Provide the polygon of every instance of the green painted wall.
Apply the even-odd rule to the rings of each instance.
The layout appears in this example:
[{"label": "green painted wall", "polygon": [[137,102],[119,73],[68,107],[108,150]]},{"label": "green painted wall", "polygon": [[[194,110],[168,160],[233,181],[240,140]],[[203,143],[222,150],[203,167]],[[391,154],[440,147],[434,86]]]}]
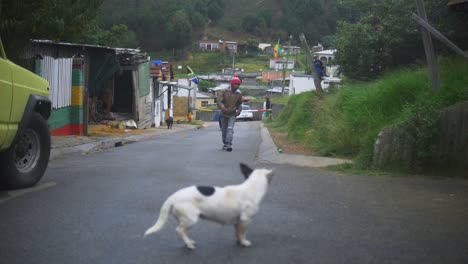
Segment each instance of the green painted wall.
[{"label": "green painted wall", "polygon": [[78,107],[71,106],[67,107],[58,109],[52,109],[52,112],[48,122],[50,126],[50,130],[52,130],[66,126],[72,124],[82,124],[83,122],[83,111],[82,107]]},{"label": "green painted wall", "polygon": [[149,67],[149,63],[143,63],[138,66],[139,86],[139,96],[142,97],[148,95],[150,92],[150,78]]}]

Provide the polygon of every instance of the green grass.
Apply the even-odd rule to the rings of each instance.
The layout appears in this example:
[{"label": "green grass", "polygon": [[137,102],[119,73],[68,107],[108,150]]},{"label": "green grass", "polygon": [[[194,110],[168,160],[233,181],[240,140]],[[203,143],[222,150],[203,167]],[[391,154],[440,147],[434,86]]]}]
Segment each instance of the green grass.
[{"label": "green grass", "polygon": [[348,84],[338,90],[327,94],[321,100],[312,92],[305,93],[291,97],[283,111],[270,126],[277,129],[287,130],[289,139],[301,141],[318,153],[324,156],[344,156],[354,158],[356,167],[369,168],[371,160],[374,142],[378,134],[383,128],[399,124],[414,125],[414,119],[423,120],[414,130],[418,138],[420,138],[421,156],[428,155],[427,140],[432,136],[430,128],[435,122],[441,109],[458,102],[468,100],[468,63],[460,59],[446,58],[441,60],[441,91],[437,94],[433,94],[427,68],[411,68],[399,70],[388,74],[381,79],[373,82]]},{"label": "green grass", "polygon": [[[183,56],[178,56],[174,57],[171,53],[167,53],[149,54],[153,60],[157,59],[166,60],[173,64],[175,76],[179,78],[185,78],[187,74],[185,66],[188,64],[197,75],[211,73],[217,73],[221,72],[222,68],[232,68],[233,62],[233,57],[229,53],[215,52],[204,52],[196,50],[198,51],[190,52]],[[269,70],[269,61],[272,57],[272,55],[243,55],[237,54],[235,57],[234,66],[237,68],[243,68],[245,73],[259,72],[263,70]],[[305,61],[304,55],[298,55],[297,60]],[[178,65],[182,65],[183,69],[178,71],[177,67]],[[303,70],[302,68],[298,68],[295,70]],[[296,65],[302,65],[300,62]]]},{"label": "green grass", "polygon": [[[221,72],[222,68],[231,68],[233,64],[233,57],[229,53],[215,52],[208,52],[194,51],[196,52],[189,53],[184,56],[178,57],[173,57],[170,53],[151,54],[152,59],[159,59],[166,60],[173,64],[174,68],[174,73],[176,77],[182,78],[186,77],[187,74],[185,66],[188,64],[197,75],[212,73],[217,73]],[[245,72],[258,72],[263,69],[264,70],[269,68],[269,56],[262,55],[258,56],[254,55],[241,55],[237,54],[235,57],[235,62],[234,66],[237,68],[243,68]],[[178,70],[177,68],[178,65],[182,65],[184,69]]]}]

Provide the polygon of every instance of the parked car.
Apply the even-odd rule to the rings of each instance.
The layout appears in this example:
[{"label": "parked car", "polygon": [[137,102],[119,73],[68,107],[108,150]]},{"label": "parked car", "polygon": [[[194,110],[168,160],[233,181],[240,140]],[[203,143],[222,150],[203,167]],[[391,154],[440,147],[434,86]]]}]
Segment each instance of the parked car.
[{"label": "parked car", "polygon": [[14,189],[30,187],[36,184],[42,177],[48,165],[51,147],[51,138],[47,121],[51,113],[51,103],[49,99],[50,92],[48,82],[39,76],[23,68],[8,60],[5,53],[1,39],[0,40],[0,125],[0,178],[0,182],[8,188]]},{"label": "parked car", "polygon": [[239,119],[246,121],[252,121],[253,119],[253,113],[249,105],[244,105],[243,103],[242,108],[242,110],[239,116],[236,117],[236,120],[241,120]]}]

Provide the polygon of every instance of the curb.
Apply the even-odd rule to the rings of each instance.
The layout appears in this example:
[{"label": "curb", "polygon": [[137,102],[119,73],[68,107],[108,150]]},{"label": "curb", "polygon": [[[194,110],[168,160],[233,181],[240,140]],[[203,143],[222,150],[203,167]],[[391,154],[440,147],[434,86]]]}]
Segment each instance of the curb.
[{"label": "curb", "polygon": [[137,135],[125,135],[125,136],[106,139],[98,139],[93,142],[72,146],[52,148],[51,151],[49,160],[54,160],[64,155],[74,153],[80,153],[85,154],[105,149],[113,148],[122,146],[126,144],[134,143],[140,141],[155,138],[159,136],[171,133],[175,133],[185,131],[200,129],[202,127],[194,126],[193,127],[170,131],[169,132],[164,129],[160,131],[156,132]]},{"label": "curb", "polygon": [[87,143],[79,145],[69,147],[65,147],[55,148],[51,149],[50,160],[53,160],[61,156],[66,154],[75,153],[79,152],[84,154],[100,150],[102,149],[106,149],[121,146],[125,144],[131,143],[139,141],[135,139],[121,138],[115,138],[113,139],[109,139],[101,140],[91,143]]},{"label": "curb", "polygon": [[272,139],[267,128],[261,123],[261,144],[259,148],[258,155],[258,161],[263,163],[284,164],[306,167],[315,168],[325,167],[335,165],[343,164],[352,163],[352,161],[343,159],[322,157],[314,156],[308,156],[289,154],[280,154],[277,152],[277,148]]}]

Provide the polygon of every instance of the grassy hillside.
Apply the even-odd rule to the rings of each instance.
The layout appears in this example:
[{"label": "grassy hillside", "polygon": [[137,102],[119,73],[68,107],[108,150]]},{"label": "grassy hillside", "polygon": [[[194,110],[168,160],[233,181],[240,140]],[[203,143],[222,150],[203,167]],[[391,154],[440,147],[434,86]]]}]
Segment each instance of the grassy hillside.
[{"label": "grassy hillside", "polygon": [[[157,53],[150,54],[151,58],[155,60],[157,59],[168,60],[175,66],[180,65],[184,67],[182,70],[178,70],[174,66],[174,72],[177,77],[185,77],[186,73],[185,66],[188,65],[193,69],[196,74],[219,73],[222,68],[227,68],[232,67],[233,60],[232,55],[227,53],[215,52],[201,52],[195,51],[183,57],[175,58],[168,54]],[[267,55],[253,56],[239,55],[238,53],[235,58],[235,67],[244,69],[245,72],[259,72],[261,68],[264,70],[269,68],[269,59],[272,57]]]},{"label": "grassy hillside", "polygon": [[382,79],[369,83],[357,83],[346,85],[341,89],[332,91],[320,100],[315,93],[305,93],[291,97],[285,109],[281,114],[270,126],[274,128],[287,131],[289,139],[302,142],[320,155],[329,156],[345,156],[354,158],[357,167],[370,168],[373,145],[377,135],[383,128],[398,124],[412,123],[415,118],[421,121],[415,128],[416,138],[421,139],[417,144],[420,149],[421,155],[430,155],[426,140],[431,138],[432,127],[441,109],[457,102],[468,100],[468,63],[460,59],[443,59],[440,66],[441,84],[441,90],[439,94],[433,95],[427,68],[418,68],[404,69],[388,74]]},{"label": "grassy hillside", "polygon": [[[237,0],[235,1],[225,1],[224,17],[219,21],[208,25],[205,31],[205,35],[210,39],[230,39],[240,42],[248,40],[253,40],[259,42],[273,42],[276,37],[280,34],[278,27],[279,20],[283,15],[283,9],[279,0]],[[272,17],[271,26],[272,27],[265,31],[263,36],[257,35],[255,34],[243,33],[242,26],[242,19],[247,16],[258,16],[259,12],[263,12],[266,11],[270,13]]]},{"label": "grassy hillside", "polygon": [[225,9],[224,18],[221,20],[224,21],[237,18],[241,16],[250,15],[256,15],[260,9],[268,9],[275,10],[279,13],[281,7],[278,2],[279,1],[273,0],[238,0],[234,1],[225,1]]}]

